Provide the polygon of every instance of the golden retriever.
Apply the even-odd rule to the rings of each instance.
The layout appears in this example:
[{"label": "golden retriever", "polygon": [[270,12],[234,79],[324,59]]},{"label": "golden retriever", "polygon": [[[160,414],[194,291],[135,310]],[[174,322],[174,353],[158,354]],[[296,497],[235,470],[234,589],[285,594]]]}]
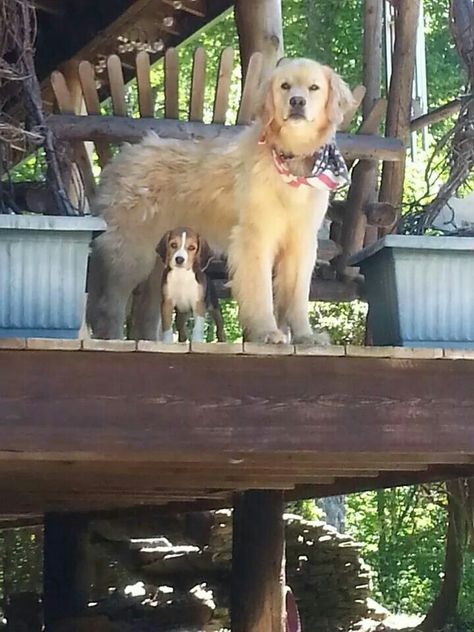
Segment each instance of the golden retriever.
[{"label": "golden retriever", "polygon": [[152,338],[156,337],[159,309],[158,291],[150,280],[156,272],[155,246],[165,232],[177,225],[188,225],[203,236],[213,249],[227,254],[233,295],[239,305],[239,317],[247,340],[282,343],[289,328],[294,343],[310,343],[315,339],[308,318],[309,289],[317,252],[317,235],[327,209],[330,192],[308,186],[292,187],[282,178],[276,167],[274,151],[284,157],[293,174],[303,177],[311,168],[314,154],[332,138],[346,111],[352,104],[352,95],[346,84],[331,68],[307,59],[284,60],[276,67],[263,91],[255,122],[230,141],[219,140],[197,142],[162,139],[151,133],[140,144],[125,146],[115,160],[104,169],[94,211],[106,219],[107,229],[93,244],[87,318],[94,336],[102,338],[122,338],[128,298],[136,287],[142,284],[142,320],[145,324],[136,337]]}]

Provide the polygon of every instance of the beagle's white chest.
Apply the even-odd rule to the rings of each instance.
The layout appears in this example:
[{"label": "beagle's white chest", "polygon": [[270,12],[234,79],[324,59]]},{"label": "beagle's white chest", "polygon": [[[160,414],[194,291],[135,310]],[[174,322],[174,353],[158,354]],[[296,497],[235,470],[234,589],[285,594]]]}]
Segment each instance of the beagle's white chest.
[{"label": "beagle's white chest", "polygon": [[200,300],[202,293],[202,289],[197,281],[193,270],[176,268],[169,271],[167,276],[165,288],[164,289],[165,297],[173,302],[180,312],[194,311],[196,304]]}]

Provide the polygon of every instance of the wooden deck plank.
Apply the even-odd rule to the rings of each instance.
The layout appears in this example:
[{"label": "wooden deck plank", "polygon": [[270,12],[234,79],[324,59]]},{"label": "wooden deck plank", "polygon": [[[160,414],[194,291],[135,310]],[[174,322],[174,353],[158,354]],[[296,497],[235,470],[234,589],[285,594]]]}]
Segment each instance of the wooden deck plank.
[{"label": "wooden deck plank", "polygon": [[473,359],[424,358],[388,357],[344,355],[270,356],[208,354],[201,348],[198,353],[139,352],[134,345],[109,344],[112,351],[69,350],[64,345],[38,340],[35,345],[26,340],[26,348],[0,349],[0,492],[3,513],[16,515],[55,510],[97,511],[129,506],[180,504],[185,507],[221,506],[230,503],[232,491],[247,489],[287,489],[287,498],[325,495],[474,474],[474,421],[472,417],[474,364]]},{"label": "wooden deck plank", "polygon": [[0,451],[57,452],[119,456],[134,454],[152,458],[172,452],[231,451],[255,454],[259,452],[303,452],[315,454],[369,452],[382,455],[388,452],[474,453],[474,421],[472,417],[474,364],[468,360],[398,360],[350,357],[256,357],[192,354],[174,355],[127,353],[9,351],[3,349],[0,353],[1,394],[0,403],[4,418],[16,421],[0,428]]}]

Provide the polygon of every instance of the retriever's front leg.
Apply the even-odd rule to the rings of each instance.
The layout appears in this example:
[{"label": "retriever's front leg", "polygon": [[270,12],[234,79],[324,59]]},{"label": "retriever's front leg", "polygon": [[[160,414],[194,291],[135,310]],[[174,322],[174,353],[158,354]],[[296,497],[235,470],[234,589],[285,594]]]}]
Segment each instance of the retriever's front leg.
[{"label": "retriever's front leg", "polygon": [[291,241],[286,251],[279,261],[276,268],[274,282],[276,311],[281,322],[287,323],[291,330],[293,343],[305,344],[328,344],[329,340],[327,336],[313,331],[309,319],[309,295],[313,270],[316,262],[317,246],[317,239],[311,233],[307,232],[296,237]]},{"label": "retriever's front leg", "polygon": [[272,281],[272,270],[274,254],[264,237],[259,236],[254,226],[237,226],[232,233],[228,256],[232,293],[238,304],[240,322],[244,332],[244,336],[247,341],[258,342],[281,343],[285,341],[285,335],[278,329],[273,310]]}]

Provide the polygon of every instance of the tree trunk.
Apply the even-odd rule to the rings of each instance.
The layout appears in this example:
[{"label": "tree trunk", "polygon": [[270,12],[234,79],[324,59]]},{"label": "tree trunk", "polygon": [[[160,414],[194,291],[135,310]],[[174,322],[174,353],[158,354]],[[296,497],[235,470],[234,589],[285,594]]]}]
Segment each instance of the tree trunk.
[{"label": "tree trunk", "polygon": [[346,505],[344,495],[337,495],[339,496],[329,497],[321,499],[319,503],[325,514],[327,524],[335,528],[340,533],[345,533],[345,527]]},{"label": "tree trunk", "polygon": [[443,581],[439,592],[420,627],[427,632],[432,632],[442,629],[449,623],[455,621],[457,614],[458,603],[463,574],[464,557],[467,541],[467,526],[465,505],[464,478],[453,481],[447,482],[448,500],[448,526],[446,544]]}]

